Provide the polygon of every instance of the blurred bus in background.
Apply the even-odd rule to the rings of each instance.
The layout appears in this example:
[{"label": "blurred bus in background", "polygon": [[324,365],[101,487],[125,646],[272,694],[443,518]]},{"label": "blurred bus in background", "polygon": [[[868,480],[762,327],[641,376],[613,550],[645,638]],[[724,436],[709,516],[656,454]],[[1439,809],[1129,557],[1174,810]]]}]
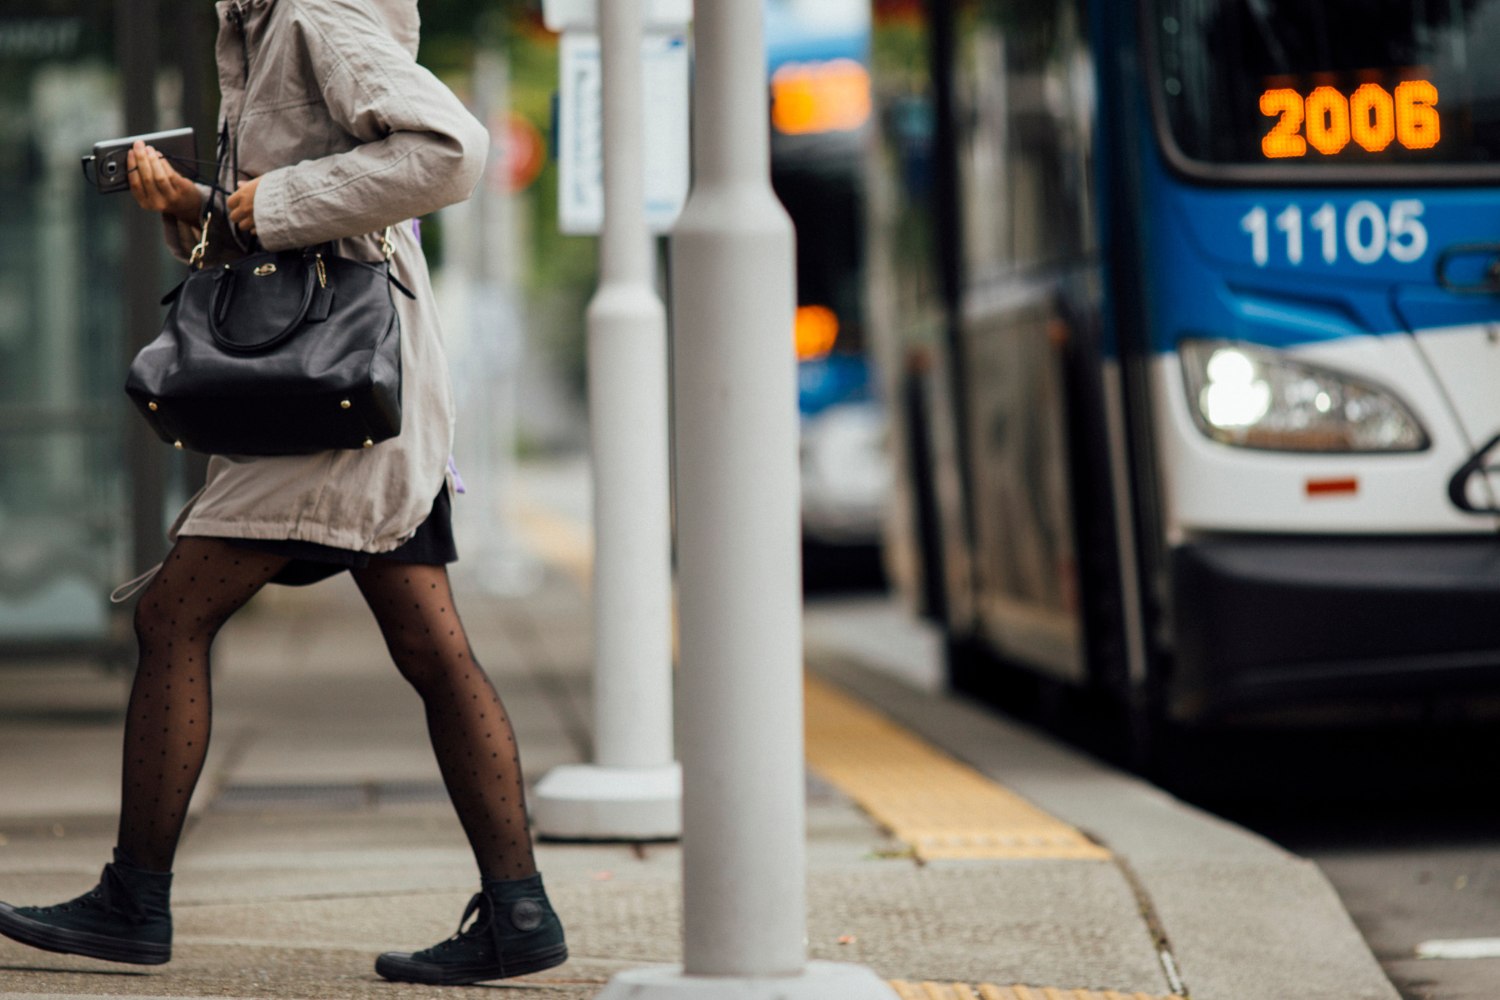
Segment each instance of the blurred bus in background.
[{"label": "blurred bus in background", "polygon": [[879,546],[890,483],[890,467],[885,445],[885,413],[878,394],[867,343],[865,298],[866,152],[871,135],[870,38],[871,12],[868,0],[766,0],[766,20],[773,185],[796,227],[798,303],[796,327],[801,424],[802,516],[809,580],[853,569],[867,580],[878,570]]},{"label": "blurred bus in background", "polygon": [[1500,141],[1500,4],[1273,0],[883,0],[877,2],[872,63],[880,137],[870,173],[869,331],[882,361],[901,475],[890,560],[900,587],[944,626],[955,683],[980,692],[1019,672],[1126,709],[1139,747],[1162,722],[1209,722],[1352,697],[1383,708],[1500,686],[1500,466],[1489,457],[1500,433]]}]

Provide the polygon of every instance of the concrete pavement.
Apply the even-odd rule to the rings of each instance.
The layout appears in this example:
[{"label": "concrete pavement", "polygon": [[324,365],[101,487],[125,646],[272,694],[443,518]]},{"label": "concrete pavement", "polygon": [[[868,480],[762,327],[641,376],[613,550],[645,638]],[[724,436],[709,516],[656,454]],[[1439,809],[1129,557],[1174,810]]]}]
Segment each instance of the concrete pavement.
[{"label": "concrete pavement", "polygon": [[[900,986],[909,996],[963,997],[952,984],[995,984],[997,997],[1077,997],[1188,995],[1203,1000],[1392,1000],[1395,995],[1322,876],[1312,865],[1033,733],[922,685],[927,644],[894,610],[875,608],[844,638],[838,616],[814,610],[808,628],[810,665],[819,676],[1109,849],[1102,859],[918,860],[869,817],[849,791],[809,773],[809,956],[865,963]],[[83,996],[326,998],[440,995],[443,990],[383,983],[371,968],[379,950],[425,946],[451,933],[476,880],[466,844],[446,802],[426,741],[419,702],[394,672],[351,583],[344,577],[307,590],[271,589],[229,625],[216,648],[215,744],[177,865],[175,958],[167,967],[140,969],[38,952],[0,940],[0,999]],[[123,681],[80,669],[0,667],[0,899],[51,903],[89,888],[113,843]],[[678,846],[542,844],[539,860],[575,957],[557,969],[498,987],[526,997],[591,998],[617,970],[681,960]],[[556,765],[589,759],[588,596],[571,573],[545,569],[534,592],[519,596],[460,595],[465,622],[515,721],[529,782]]]}]

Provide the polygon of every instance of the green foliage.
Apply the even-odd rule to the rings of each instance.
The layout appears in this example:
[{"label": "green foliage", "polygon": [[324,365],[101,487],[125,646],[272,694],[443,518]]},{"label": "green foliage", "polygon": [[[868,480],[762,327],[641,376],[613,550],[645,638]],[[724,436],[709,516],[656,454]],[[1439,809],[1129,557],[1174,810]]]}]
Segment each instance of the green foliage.
[{"label": "green foliage", "polygon": [[892,89],[902,92],[926,89],[929,70],[929,34],[925,22],[915,19],[906,19],[879,25],[872,35],[872,61],[875,78],[884,89]]},{"label": "green foliage", "polygon": [[[421,0],[423,27],[421,61],[462,93],[478,49],[504,52],[509,68],[509,110],[530,122],[546,137],[551,137],[554,99],[559,73],[557,38],[542,28],[540,0]],[[595,240],[560,235],[557,220],[558,172],[549,147],[547,162],[537,179],[518,197],[518,209],[523,218],[524,290],[532,305],[530,326],[542,349],[552,356],[575,389],[582,391],[584,375],[583,311],[597,279]]]},{"label": "green foliage", "polygon": [[422,19],[422,63],[440,75],[467,71],[476,47],[493,48],[503,46],[516,31],[525,29],[540,20],[540,0],[483,0],[477,3],[472,0],[420,0],[419,9]]}]

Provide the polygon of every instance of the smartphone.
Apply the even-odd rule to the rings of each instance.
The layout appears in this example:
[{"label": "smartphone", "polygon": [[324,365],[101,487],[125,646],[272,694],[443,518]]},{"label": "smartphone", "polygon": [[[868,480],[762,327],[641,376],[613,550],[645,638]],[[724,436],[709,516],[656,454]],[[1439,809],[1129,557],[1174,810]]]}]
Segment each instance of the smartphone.
[{"label": "smartphone", "polygon": [[161,152],[178,173],[190,179],[198,177],[197,147],[194,128],[187,127],[99,142],[94,145],[92,154],[81,159],[84,176],[103,194],[127,190],[129,186],[127,156],[136,141],[141,141]]}]

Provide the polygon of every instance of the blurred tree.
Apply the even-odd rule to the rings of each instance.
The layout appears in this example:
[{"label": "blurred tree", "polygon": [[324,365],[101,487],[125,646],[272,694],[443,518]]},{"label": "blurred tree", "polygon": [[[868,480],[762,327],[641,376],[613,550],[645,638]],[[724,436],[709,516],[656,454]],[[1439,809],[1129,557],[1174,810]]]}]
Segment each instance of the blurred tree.
[{"label": "blurred tree", "polygon": [[467,0],[421,0],[419,8],[422,18],[422,62],[439,75],[468,72],[476,46],[506,46],[508,38],[541,26],[541,0],[481,0],[480,4]]},{"label": "blurred tree", "polygon": [[[544,28],[540,0],[421,0],[420,9],[423,19],[421,61],[464,95],[477,49],[483,48],[504,53],[509,71],[509,113],[525,118],[545,136],[551,137],[559,71],[557,37]],[[582,396],[585,353],[582,316],[597,279],[595,240],[562,236],[557,227],[557,167],[550,148],[545,168],[526,190],[518,193],[519,210],[525,219],[522,269],[529,337],[554,363],[571,389]],[[424,230],[424,236],[436,260],[436,225]],[[506,126],[503,115],[486,123],[494,134]]]}]

